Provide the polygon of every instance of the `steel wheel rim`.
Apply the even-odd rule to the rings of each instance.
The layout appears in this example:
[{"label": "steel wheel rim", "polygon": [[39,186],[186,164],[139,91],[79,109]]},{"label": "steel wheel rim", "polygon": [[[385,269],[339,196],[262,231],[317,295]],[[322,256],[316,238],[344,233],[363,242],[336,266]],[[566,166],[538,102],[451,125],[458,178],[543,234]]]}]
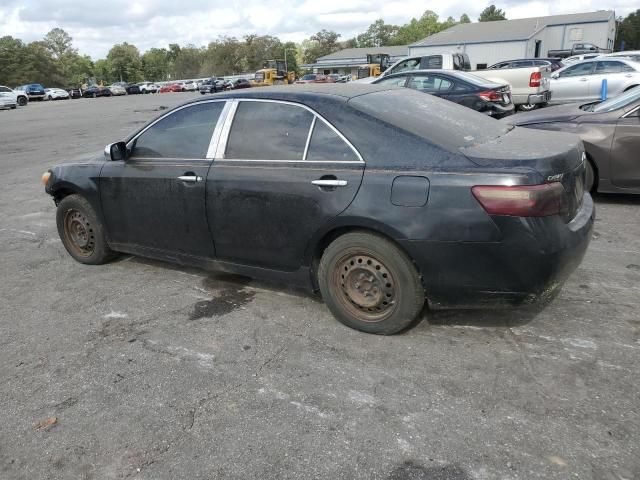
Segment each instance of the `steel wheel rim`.
[{"label": "steel wheel rim", "polygon": [[81,212],[74,209],[70,209],[65,213],[63,227],[64,225],[64,232],[67,242],[77,255],[84,257],[88,257],[93,254],[95,247],[95,236],[93,228],[86,216]]},{"label": "steel wheel rim", "polygon": [[335,265],[332,285],[342,306],[353,315],[365,322],[378,322],[387,318],[397,305],[397,283],[390,271],[382,262],[369,253],[348,253],[339,259]]}]

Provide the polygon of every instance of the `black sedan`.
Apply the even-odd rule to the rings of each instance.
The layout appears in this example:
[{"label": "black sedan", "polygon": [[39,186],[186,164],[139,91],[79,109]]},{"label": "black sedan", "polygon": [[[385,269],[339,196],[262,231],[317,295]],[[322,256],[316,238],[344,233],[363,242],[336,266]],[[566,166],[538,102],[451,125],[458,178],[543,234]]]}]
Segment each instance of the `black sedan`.
[{"label": "black sedan", "polygon": [[129,83],[125,82],[115,82],[114,85],[116,85],[120,86],[124,88],[127,94],[140,94],[142,93],[139,86],[136,84]]},{"label": "black sedan", "polygon": [[112,95],[111,91],[107,87],[95,86],[90,86],[82,92],[82,96],[85,98],[107,97]]},{"label": "black sedan", "polygon": [[580,105],[574,104],[555,106],[531,112],[518,114],[505,120],[512,124],[538,129],[568,132],[578,134],[584,142],[586,153],[588,159],[585,186],[587,190],[612,193],[633,193],[640,194],[640,122],[640,87],[636,87],[628,91],[605,101]]},{"label": "black sedan", "polygon": [[501,118],[510,115],[514,112],[514,105],[511,98],[510,86],[498,84],[466,72],[458,71],[428,70],[412,70],[386,76],[371,83],[375,84],[406,87],[446,99],[496,118]]},{"label": "black sedan", "polygon": [[407,89],[357,84],[313,84],[290,88],[268,87],[233,91],[193,101],[164,114],[125,139],[107,146],[104,153],[84,162],[55,166],[43,175],[43,184],[57,205],[57,227],[64,246],[72,257],[85,264],[103,264],[123,252],[184,264],[289,282],[320,291],[331,312],[344,324],[370,333],[391,334],[409,327],[420,314],[426,298],[432,308],[502,305],[530,301],[550,294],[579,264],[592,236],[594,212],[591,196],[583,190],[584,162],[582,145],[574,135],[514,128],[452,103]]}]

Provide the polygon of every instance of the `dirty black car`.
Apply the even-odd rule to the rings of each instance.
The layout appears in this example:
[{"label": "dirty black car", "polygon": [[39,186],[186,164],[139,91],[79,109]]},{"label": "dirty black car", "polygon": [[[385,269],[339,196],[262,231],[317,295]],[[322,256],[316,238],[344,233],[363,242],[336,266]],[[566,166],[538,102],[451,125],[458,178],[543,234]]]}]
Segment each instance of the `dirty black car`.
[{"label": "dirty black car", "polygon": [[64,246],[72,257],[85,264],[103,264],[123,252],[194,266],[283,281],[319,290],[332,313],[344,324],[370,333],[391,334],[407,328],[420,318],[426,298],[432,308],[492,306],[532,301],[553,292],[580,262],[590,240],[595,213],[590,195],[582,189],[585,169],[583,146],[577,137],[563,133],[537,131],[509,126],[459,105],[411,90],[356,84],[313,85],[239,90],[193,101],[167,112],[124,140],[108,145],[101,156],[54,167],[43,175],[43,184],[57,205],[57,227]]}]

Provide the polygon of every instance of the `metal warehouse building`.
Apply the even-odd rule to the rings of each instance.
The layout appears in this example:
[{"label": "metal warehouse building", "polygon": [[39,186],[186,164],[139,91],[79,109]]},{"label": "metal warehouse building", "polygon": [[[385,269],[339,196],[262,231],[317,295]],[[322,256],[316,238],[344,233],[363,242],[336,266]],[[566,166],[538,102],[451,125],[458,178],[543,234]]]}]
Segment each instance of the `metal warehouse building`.
[{"label": "metal warehouse building", "polygon": [[301,65],[302,68],[308,69],[312,69],[314,73],[326,74],[335,73],[343,75],[350,75],[357,76],[358,66],[367,64],[367,54],[389,54],[391,63],[393,63],[407,56],[408,52],[408,47],[405,45],[401,46],[372,47],[358,48],[348,48],[316,59],[316,63]]},{"label": "metal warehouse building", "polygon": [[427,55],[448,52],[463,52],[468,54],[472,67],[482,68],[500,61],[512,59],[546,57],[549,50],[562,49],[570,49],[574,43],[592,43],[602,48],[613,48],[616,30],[615,15],[613,11],[599,11],[593,12],[499,21],[459,24],[408,46],[410,56]]}]

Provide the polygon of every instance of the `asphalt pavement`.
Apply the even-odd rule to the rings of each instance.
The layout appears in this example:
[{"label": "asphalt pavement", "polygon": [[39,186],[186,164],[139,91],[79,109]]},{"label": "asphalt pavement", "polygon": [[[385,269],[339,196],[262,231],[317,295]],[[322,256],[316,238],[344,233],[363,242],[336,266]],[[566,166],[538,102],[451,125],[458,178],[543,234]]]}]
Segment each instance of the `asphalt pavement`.
[{"label": "asphalt pavement", "polygon": [[336,322],[319,298],[292,288],[127,256],[105,266],[84,266],[70,259],[56,233],[54,204],[40,183],[40,175],[50,166],[118,140],[167,108],[199,95],[188,93],[163,94],[34,103],[14,111],[0,112],[0,479],[409,479],[434,480],[537,479],[626,480],[640,479],[640,196],[598,196],[595,234],[584,261],[551,304],[538,308],[491,311],[427,312],[421,324],[400,336],[380,337],[351,330]]}]

